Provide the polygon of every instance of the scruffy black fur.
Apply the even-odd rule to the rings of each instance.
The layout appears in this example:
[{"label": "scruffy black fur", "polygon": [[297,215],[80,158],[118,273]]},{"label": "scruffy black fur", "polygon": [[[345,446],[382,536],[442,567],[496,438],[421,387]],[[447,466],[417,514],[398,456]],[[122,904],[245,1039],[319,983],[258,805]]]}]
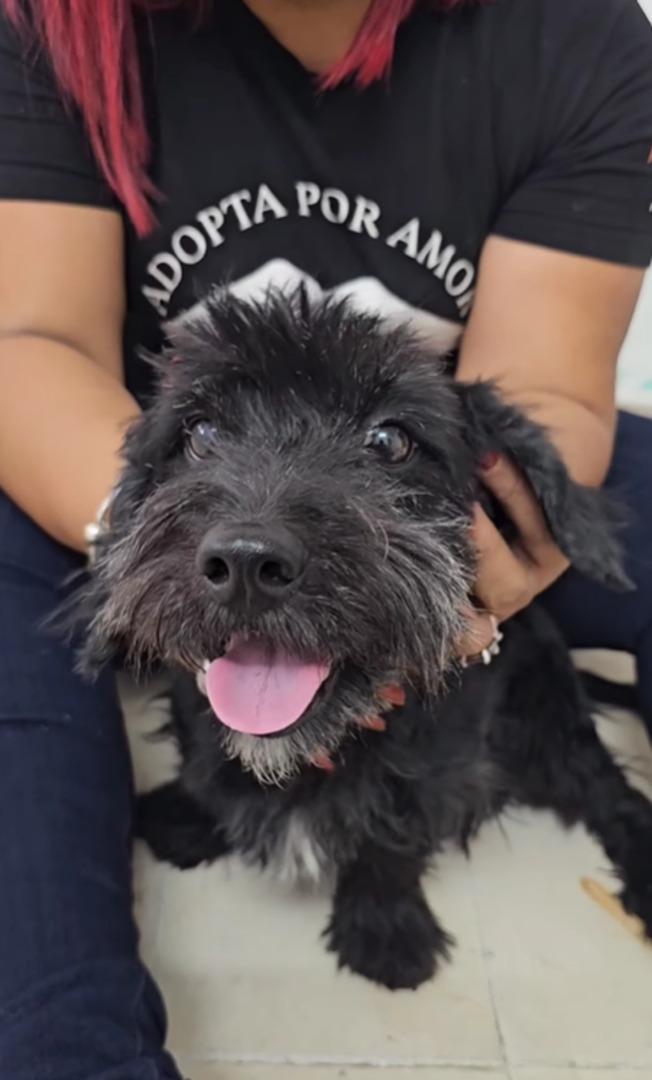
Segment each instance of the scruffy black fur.
[{"label": "scruffy black fur", "polygon": [[[452,942],[426,903],[420,880],[431,858],[449,841],[465,845],[485,819],[514,804],[552,808],[567,826],[582,821],[603,846],[622,882],[624,904],[652,931],[652,807],[628,782],[598,739],[581,687],[559,634],[544,612],[534,606],[505,625],[502,652],[491,665],[458,670],[453,659],[475,566],[468,538],[479,456],[496,449],[517,461],[540,499],[554,537],[577,568],[606,585],[626,588],[610,505],[601,493],[574,485],[543,431],[483,384],[456,385],[438,360],[408,333],[330,302],[311,309],[301,296],[250,305],[218,295],[171,327],[156,400],[128,436],[123,483],[83,610],[90,625],[83,659],[87,668],[119,656],[137,668],[164,663],[174,673],[172,733],[182,752],[179,778],[141,798],[137,828],[159,857],[185,868],[237,851],[253,863],[312,876],[329,869],[336,872],[332,917],[324,934],[339,964],[393,989],[417,986],[432,976]],[[304,660],[328,660],[335,670],[302,719],[282,735],[264,738],[237,734],[221,724],[195,682],[205,660],[222,655],[232,637],[260,636]],[[265,536],[284,535],[302,552],[300,572],[273,597],[221,601],[199,555],[216,529],[234,534],[254,527]],[[392,464],[380,455],[388,428],[399,427],[415,444],[408,461]],[[187,443],[199,420],[217,429],[202,460],[192,460]],[[407,703],[389,710],[383,693],[390,683],[407,688]],[[387,731],[367,730],[360,721],[383,711]],[[312,764],[326,754],[335,766],[331,772]],[[369,444],[369,432],[384,429],[375,451]]]}]

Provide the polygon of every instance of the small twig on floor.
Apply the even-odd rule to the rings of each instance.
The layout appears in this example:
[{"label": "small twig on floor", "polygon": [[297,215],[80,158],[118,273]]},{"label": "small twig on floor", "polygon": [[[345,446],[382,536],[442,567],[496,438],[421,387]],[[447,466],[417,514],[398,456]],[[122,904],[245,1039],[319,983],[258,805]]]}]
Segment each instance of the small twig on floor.
[{"label": "small twig on floor", "polygon": [[595,880],[588,878],[581,878],[582,887],[589,897],[593,900],[604,910],[614,918],[632,935],[649,948],[651,944],[646,936],[642,922],[637,918],[626,913],[617,897],[612,894]]}]

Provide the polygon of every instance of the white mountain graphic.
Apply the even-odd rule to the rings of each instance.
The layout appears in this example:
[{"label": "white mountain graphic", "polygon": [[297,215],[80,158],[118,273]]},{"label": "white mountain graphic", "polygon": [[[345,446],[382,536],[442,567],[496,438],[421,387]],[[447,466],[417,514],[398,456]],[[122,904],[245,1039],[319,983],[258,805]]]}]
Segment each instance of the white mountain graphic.
[{"label": "white mountain graphic", "polygon": [[[353,279],[325,291],[314,278],[286,259],[272,259],[250,274],[223,287],[241,300],[262,300],[271,289],[292,293],[302,284],[310,299],[318,300],[326,296],[333,296],[339,299],[348,299],[350,305],[356,312],[379,315],[392,324],[406,324],[425,341],[430,348],[439,353],[447,353],[458,346],[463,326],[411,305],[391,292],[376,278],[369,276]],[[200,302],[183,315],[183,321],[203,319],[204,303]]]}]

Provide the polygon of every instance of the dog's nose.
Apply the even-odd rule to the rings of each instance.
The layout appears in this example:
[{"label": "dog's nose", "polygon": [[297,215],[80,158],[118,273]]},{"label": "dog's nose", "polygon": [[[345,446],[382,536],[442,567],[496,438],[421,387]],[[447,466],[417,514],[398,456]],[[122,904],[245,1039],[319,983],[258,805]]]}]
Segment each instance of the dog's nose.
[{"label": "dog's nose", "polygon": [[199,547],[197,561],[200,572],[211,584],[217,599],[228,605],[266,605],[285,596],[288,590],[300,580],[307,566],[307,552],[300,539],[281,524],[266,526],[216,526],[207,533]]}]

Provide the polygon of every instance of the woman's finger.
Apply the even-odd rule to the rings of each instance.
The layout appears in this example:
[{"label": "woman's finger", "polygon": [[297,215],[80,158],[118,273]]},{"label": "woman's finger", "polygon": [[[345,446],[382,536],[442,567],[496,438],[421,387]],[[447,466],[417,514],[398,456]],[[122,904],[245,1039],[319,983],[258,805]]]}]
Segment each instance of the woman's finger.
[{"label": "woman's finger", "polygon": [[478,553],[478,560],[474,593],[481,606],[502,621],[529,603],[535,593],[534,568],[524,563],[510,547],[480,506],[476,506],[474,513],[473,537]]},{"label": "woman's finger", "polygon": [[541,553],[546,560],[551,549],[557,550],[548,528],[543,512],[536,496],[519,470],[505,456],[497,455],[487,459],[482,471],[483,484],[488,488],[502,506],[518,531],[521,545],[533,561],[538,561]]}]

